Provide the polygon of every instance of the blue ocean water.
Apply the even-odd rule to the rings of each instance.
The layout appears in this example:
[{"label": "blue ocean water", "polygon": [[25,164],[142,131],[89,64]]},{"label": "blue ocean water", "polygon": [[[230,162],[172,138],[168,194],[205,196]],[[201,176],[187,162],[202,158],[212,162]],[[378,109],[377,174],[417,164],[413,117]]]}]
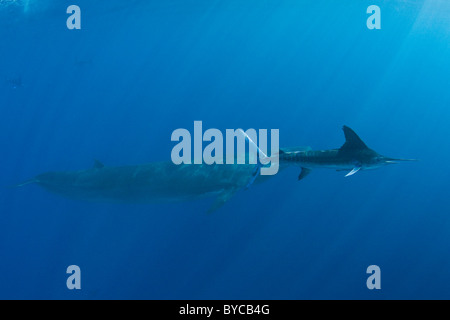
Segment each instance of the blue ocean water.
[{"label": "blue ocean water", "polygon": [[[332,170],[315,170],[305,180],[297,182],[299,168],[289,168],[265,183],[243,190],[212,216],[205,213],[213,199],[174,204],[128,205],[77,202],[58,197],[32,185],[21,188],[3,188],[0,192],[0,299],[450,299],[450,203],[446,162],[450,155],[450,2],[446,0],[287,0],[93,1],[0,0],[0,116],[1,186],[13,185],[43,172],[88,169],[96,158],[111,166],[170,160],[172,130],[193,127],[194,120],[202,120],[205,128],[279,128],[281,146],[311,145],[314,149],[336,148],[343,144],[342,125],[351,126],[371,148],[391,157],[417,158],[421,161],[358,173],[350,178]],[[66,288],[67,266],[78,265],[82,271],[82,291],[71,291]],[[66,8],[76,3],[82,10],[82,30],[68,30]],[[381,7],[382,30],[369,30],[366,26],[368,5]],[[382,290],[367,290],[367,266],[380,265]]]}]

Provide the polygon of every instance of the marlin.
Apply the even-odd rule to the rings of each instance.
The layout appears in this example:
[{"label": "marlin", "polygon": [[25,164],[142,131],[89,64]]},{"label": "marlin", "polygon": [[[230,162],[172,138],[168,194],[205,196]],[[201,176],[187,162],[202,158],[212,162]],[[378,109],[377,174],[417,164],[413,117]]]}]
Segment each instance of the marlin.
[{"label": "marlin", "polygon": [[367,170],[376,169],[387,165],[394,164],[405,161],[418,161],[414,159],[401,159],[386,157],[369,148],[351,128],[344,126],[343,129],[346,141],[344,145],[339,149],[323,150],[313,150],[309,147],[301,147],[280,149],[279,160],[281,165],[295,165],[301,167],[301,172],[297,180],[301,180],[310,174],[313,168],[330,168],[339,171],[348,171],[346,177],[351,176],[362,170]]},{"label": "marlin", "polygon": [[249,187],[259,175],[259,165],[243,164],[215,164],[211,165],[203,164],[184,164],[176,165],[171,162],[160,162],[141,165],[116,167],[106,167],[101,162],[96,160],[93,168],[87,170],[68,172],[50,172],[42,174],[19,185],[19,187],[31,184],[36,184],[53,193],[71,199],[97,202],[140,203],[175,202],[197,199],[210,196],[216,196],[215,200],[208,212],[216,211],[232,197],[238,191]]}]

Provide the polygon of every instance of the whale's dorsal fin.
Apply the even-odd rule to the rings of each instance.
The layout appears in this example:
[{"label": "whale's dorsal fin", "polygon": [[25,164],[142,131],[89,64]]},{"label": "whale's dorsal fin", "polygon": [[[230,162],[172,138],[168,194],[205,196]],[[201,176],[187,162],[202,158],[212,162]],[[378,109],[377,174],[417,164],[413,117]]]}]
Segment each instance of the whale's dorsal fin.
[{"label": "whale's dorsal fin", "polygon": [[359,136],[350,128],[344,125],[343,130],[345,135],[346,141],[344,145],[339,149],[342,150],[347,150],[364,149],[368,149],[367,145],[363,142]]},{"label": "whale's dorsal fin", "polygon": [[97,169],[101,169],[105,167],[103,163],[98,160],[95,160],[94,165],[94,167],[92,168]]}]

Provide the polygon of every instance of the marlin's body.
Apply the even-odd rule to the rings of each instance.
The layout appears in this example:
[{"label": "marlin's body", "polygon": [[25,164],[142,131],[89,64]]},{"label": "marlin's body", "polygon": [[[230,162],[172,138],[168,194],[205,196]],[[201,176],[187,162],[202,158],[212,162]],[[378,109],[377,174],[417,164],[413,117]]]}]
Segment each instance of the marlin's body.
[{"label": "marlin's body", "polygon": [[299,178],[299,180],[303,179],[310,173],[312,168],[328,168],[340,171],[350,171],[346,176],[350,176],[361,170],[367,170],[379,168],[386,165],[396,163],[399,161],[412,161],[412,160],[388,158],[379,154],[366,146],[366,145],[353,130],[346,126],[343,127],[346,140],[345,144],[339,149],[323,150],[315,151],[310,148],[301,148],[281,149],[279,157],[281,164],[288,165],[296,165],[302,168]]},{"label": "marlin's body", "polygon": [[208,196],[217,196],[216,201],[209,211],[214,211],[222,205],[238,191],[245,188],[253,182],[257,175],[257,165],[175,165],[170,162],[162,162],[135,166],[113,167],[104,167],[98,160],[93,169],[73,172],[51,172],[42,174],[23,184],[36,183],[51,192],[71,199],[106,202],[133,203],[173,202],[197,199]]}]

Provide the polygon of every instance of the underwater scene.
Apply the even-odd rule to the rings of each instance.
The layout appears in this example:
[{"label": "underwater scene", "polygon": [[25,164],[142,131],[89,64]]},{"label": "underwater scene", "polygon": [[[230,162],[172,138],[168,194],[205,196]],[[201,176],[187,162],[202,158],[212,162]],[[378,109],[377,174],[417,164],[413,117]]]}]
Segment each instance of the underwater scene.
[{"label": "underwater scene", "polygon": [[126,0],[0,0],[0,147],[1,153],[0,196],[0,299],[92,299],[207,300],[450,299],[450,173],[445,164],[450,155],[450,1],[444,0]]}]

